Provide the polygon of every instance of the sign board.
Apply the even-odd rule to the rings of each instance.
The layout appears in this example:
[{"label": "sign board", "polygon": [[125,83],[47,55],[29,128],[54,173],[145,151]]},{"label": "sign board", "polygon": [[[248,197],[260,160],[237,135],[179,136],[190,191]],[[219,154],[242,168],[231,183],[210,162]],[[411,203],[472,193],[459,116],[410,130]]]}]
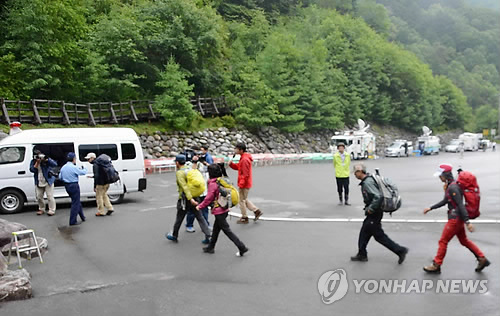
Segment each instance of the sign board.
[{"label": "sign board", "polygon": [[483,136],[485,137],[489,136],[489,129],[483,129]]}]

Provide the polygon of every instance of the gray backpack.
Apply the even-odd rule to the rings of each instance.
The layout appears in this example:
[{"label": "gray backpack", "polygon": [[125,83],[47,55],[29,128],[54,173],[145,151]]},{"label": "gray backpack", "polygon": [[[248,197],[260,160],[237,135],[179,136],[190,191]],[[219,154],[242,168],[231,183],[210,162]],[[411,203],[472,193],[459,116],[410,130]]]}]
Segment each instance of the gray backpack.
[{"label": "gray backpack", "polygon": [[402,204],[402,200],[397,187],[391,180],[380,175],[378,168],[374,170],[377,172],[372,176],[377,184],[378,187],[381,194],[382,198],[381,210],[385,212],[392,213],[396,211],[400,208]]}]

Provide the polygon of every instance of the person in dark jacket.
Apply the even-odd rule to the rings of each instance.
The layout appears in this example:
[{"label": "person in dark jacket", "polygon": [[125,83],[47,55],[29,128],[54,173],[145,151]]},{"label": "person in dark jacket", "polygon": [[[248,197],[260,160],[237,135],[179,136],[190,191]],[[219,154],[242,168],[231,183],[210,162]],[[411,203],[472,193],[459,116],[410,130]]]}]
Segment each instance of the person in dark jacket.
[{"label": "person in dark jacket", "polygon": [[207,194],[202,203],[195,207],[197,212],[214,203],[214,207],[212,207],[212,213],[215,217],[215,221],[209,245],[202,250],[206,253],[214,253],[215,246],[217,242],[219,233],[222,230],[226,235],[237,247],[239,251],[235,254],[238,256],[243,256],[248,250],[244,243],[233,233],[226,219],[228,215],[229,209],[220,207],[217,201],[220,193],[218,188],[217,179],[223,176],[223,169],[217,164],[212,164],[208,166],[209,179],[208,182]]},{"label": "person in dark jacket", "polygon": [[114,212],[113,206],[110,201],[107,193],[110,185],[102,167],[108,164],[111,164],[111,159],[107,154],[102,154],[96,158],[96,153],[88,153],[85,158],[89,163],[93,165],[94,191],[96,194],[96,200],[98,212],[94,215],[98,217],[110,215]]},{"label": "person in dark jacket", "polygon": [[56,208],[56,204],[54,196],[54,187],[55,177],[52,172],[52,168],[57,167],[57,163],[52,159],[48,157],[38,150],[35,150],[34,154],[34,158],[30,163],[30,170],[34,175],[34,179],[36,190],[36,196],[39,206],[37,215],[44,215],[46,206],[44,199],[44,194],[46,194],[48,202],[49,208],[47,215],[51,216],[55,215]]},{"label": "person in dark jacket", "polygon": [[450,240],[456,235],[462,245],[470,250],[478,260],[478,264],[475,270],[478,273],[491,264],[488,260],[477,246],[471,241],[467,237],[464,226],[465,225],[470,232],[474,232],[474,226],[470,223],[468,214],[463,203],[463,194],[459,186],[455,181],[452,172],[452,166],[447,164],[442,164],[439,171],[436,174],[444,184],[445,195],[443,200],[428,208],[424,209],[424,215],[432,210],[448,205],[448,221],[443,230],[442,235],[439,241],[439,247],[436,255],[431,265],[423,267],[424,271],[431,273],[440,273],[442,264],[447,251],[447,246]]},{"label": "person in dark jacket", "polygon": [[351,261],[368,261],[367,252],[366,248],[372,236],[378,242],[396,254],[399,258],[398,262],[399,264],[403,263],[408,252],[408,248],[400,246],[388,237],[383,230],[382,227],[381,221],[383,217],[383,212],[380,207],[382,200],[380,192],[375,180],[371,175],[367,173],[366,168],[363,164],[356,164],[354,167],[354,174],[357,179],[361,180],[360,185],[365,206],[364,209],[366,217],[360,231],[358,243],[358,252],[356,256],[351,257]]}]

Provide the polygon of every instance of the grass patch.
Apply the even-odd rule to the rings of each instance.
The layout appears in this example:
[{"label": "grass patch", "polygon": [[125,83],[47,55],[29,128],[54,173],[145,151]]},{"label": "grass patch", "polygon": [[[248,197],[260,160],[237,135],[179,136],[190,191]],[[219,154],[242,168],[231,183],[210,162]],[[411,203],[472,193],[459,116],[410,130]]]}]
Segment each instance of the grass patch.
[{"label": "grass patch", "polygon": [[[174,129],[161,120],[149,123],[119,124],[97,124],[97,127],[125,127],[134,129],[137,134],[151,134],[157,131],[164,133],[174,131]],[[226,116],[221,118],[217,117],[213,118],[205,118],[199,117],[195,119],[190,127],[185,130],[187,131],[199,131],[210,128],[218,128],[222,127],[233,128],[236,124],[234,120],[231,116]],[[88,124],[73,124],[68,126],[61,124],[45,124],[37,125],[24,123],[21,128],[24,130],[34,129],[57,128],[89,128]],[[8,125],[2,124],[0,126],[0,130],[8,134],[10,128]]]}]

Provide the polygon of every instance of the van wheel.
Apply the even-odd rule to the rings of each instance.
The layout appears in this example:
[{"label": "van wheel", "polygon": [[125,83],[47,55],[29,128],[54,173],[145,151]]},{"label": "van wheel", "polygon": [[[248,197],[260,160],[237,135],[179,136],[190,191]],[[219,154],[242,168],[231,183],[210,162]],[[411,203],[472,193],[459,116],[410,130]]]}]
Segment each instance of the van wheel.
[{"label": "van wheel", "polygon": [[351,160],[355,160],[355,158],[354,153],[351,153]]},{"label": "van wheel", "polygon": [[364,154],[364,159],[368,159],[369,158],[369,154],[368,151],[365,151]]},{"label": "van wheel", "polygon": [[18,212],[22,210],[23,206],[24,206],[25,200],[24,196],[19,191],[15,190],[5,190],[0,193],[0,213],[7,214],[13,214]]},{"label": "van wheel", "polygon": [[109,199],[112,204],[118,204],[122,203],[124,198],[124,194],[118,194],[114,195],[108,195]]}]

